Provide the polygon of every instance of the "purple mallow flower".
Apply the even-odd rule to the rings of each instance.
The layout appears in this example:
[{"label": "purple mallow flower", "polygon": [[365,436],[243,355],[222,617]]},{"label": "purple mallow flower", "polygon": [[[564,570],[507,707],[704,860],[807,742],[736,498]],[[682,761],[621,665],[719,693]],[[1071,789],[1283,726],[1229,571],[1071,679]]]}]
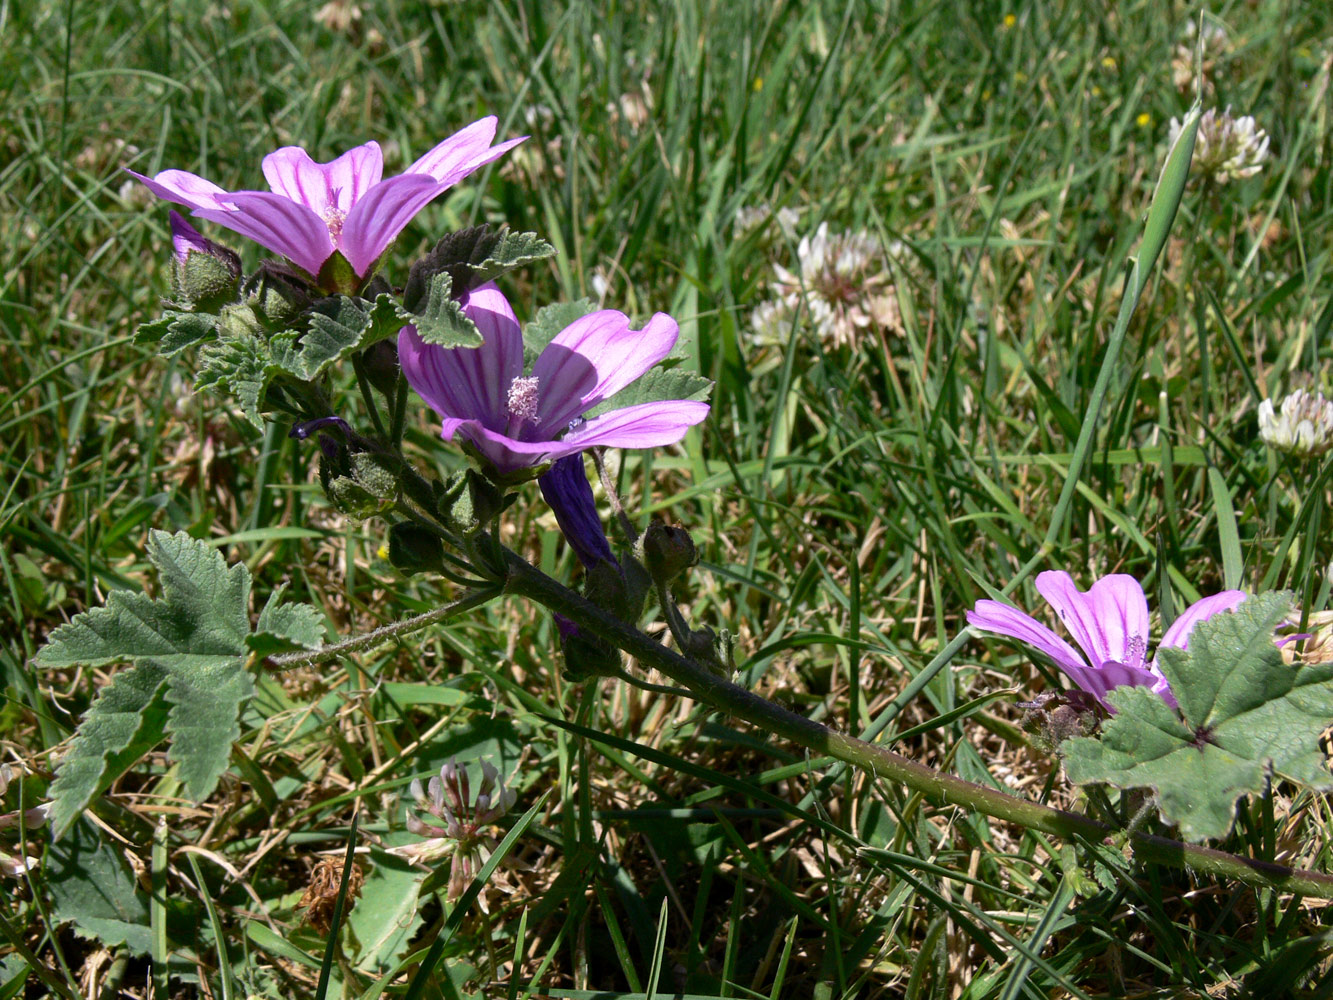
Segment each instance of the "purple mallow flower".
[{"label": "purple mallow flower", "polygon": [[[1107,708],[1106,693],[1119,686],[1148,686],[1174,707],[1178,704],[1156,662],[1147,660],[1149,610],[1141,584],[1131,576],[1116,573],[1100,578],[1086,593],[1078,590],[1068,572],[1047,571],[1036,576],[1035,587],[1056,612],[1087,658],[1045,625],[1009,605],[994,600],[982,600],[965,616],[972,628],[1020,640],[1044,652],[1081,688]],[[1193,626],[1215,614],[1233,609],[1247,597],[1243,591],[1227,590],[1194,603],[1177,618],[1163,636],[1158,648],[1186,648]]]},{"label": "purple mallow flower", "polygon": [[689,427],[705,419],[710,406],[702,401],[670,400],[630,405],[580,421],[585,413],[638,379],[668,354],[678,337],[678,324],[666,314],[656,313],[642,331],[630,329],[626,315],[614,310],[597,311],[571,323],[545,347],[528,376],[523,371],[523,341],[518,322],[506,298],[492,282],[467,292],[460,300],[463,311],[475,322],[484,339],[478,348],[445,348],[425,343],[412,325],[402,328],[397,345],[404,375],[415,390],[443,419],[442,436],[447,440],[461,434],[502,475],[574,455],[590,447],[652,448],[679,442]]},{"label": "purple mallow flower", "polygon": [[398,176],[382,181],[383,159],[379,145],[372,141],[351,150],[328,163],[316,163],[302,147],[286,146],[266,156],[261,167],[272,191],[226,191],[202,177],[177,169],[164,170],[151,178],[129,171],[160,198],[192,208],[194,216],[216,222],[284,256],[314,276],[335,252],[341,252],[359,278],[366,278],[391,242],[430,201],[476,169],[494,160],[524,139],[520,137],[492,147],[497,121],[493,116],[475,122],[437,145]]}]

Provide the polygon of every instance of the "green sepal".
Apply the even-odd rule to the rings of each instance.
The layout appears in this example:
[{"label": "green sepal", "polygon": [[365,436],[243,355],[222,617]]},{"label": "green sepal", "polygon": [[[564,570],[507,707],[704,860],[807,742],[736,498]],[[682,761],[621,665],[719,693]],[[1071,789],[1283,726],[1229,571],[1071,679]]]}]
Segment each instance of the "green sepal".
[{"label": "green sepal", "polygon": [[395,501],[401,492],[400,471],[400,460],[390,454],[373,452],[359,452],[353,454],[350,459],[352,475],[358,484],[371,496],[378,500],[390,502]]},{"label": "green sepal", "polygon": [[323,263],[316,278],[316,283],[320,289],[335,295],[349,295],[355,293],[361,283],[350,263],[341,252],[336,251]]},{"label": "green sepal", "polygon": [[659,521],[652,521],[644,532],[636,547],[636,553],[652,580],[659,585],[664,585],[699,562],[699,553],[688,531],[680,527],[667,525]]},{"label": "green sepal", "polygon": [[180,302],[194,309],[210,313],[236,300],[241,278],[241,264],[239,256],[235,252],[210,242],[213,253],[190,249],[183,262],[177,261],[173,274],[174,295]]},{"label": "green sepal", "polygon": [[437,502],[437,511],[450,530],[463,537],[469,537],[486,526],[512,502],[512,497],[506,497],[494,484],[474,470],[469,469],[442,485]]},{"label": "green sepal", "polygon": [[393,501],[378,498],[365,489],[357,480],[350,476],[334,476],[329,482],[327,489],[328,498],[334,507],[343,513],[358,520],[365,520],[393,508]]},{"label": "green sepal", "polygon": [[302,326],[304,315],[311,305],[312,301],[304,282],[280,266],[265,263],[247,280],[243,288],[245,302],[259,327],[267,333],[274,333]]}]

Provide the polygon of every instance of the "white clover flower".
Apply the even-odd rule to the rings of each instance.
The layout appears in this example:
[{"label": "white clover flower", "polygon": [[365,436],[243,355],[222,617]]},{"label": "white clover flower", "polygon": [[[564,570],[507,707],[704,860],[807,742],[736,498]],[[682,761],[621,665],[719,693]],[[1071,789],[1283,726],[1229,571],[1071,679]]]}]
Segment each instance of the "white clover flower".
[{"label": "white clover flower", "polygon": [[[1264,130],[1257,128],[1252,116],[1233,117],[1229,107],[1222,112],[1212,109],[1204,113],[1200,119],[1191,168],[1212,177],[1218,184],[1252,176],[1260,170],[1268,157],[1269,138]],[[1169,144],[1174,145],[1182,130],[1181,120],[1173,118],[1170,124]]]},{"label": "white clover flower", "polygon": [[426,862],[451,855],[451,870],[448,891],[450,900],[458,898],[489,857],[491,844],[485,835],[485,829],[503,817],[516,802],[517,792],[505,787],[496,768],[488,760],[481,761],[482,779],[474,791],[466,768],[452,758],[442,766],[438,777],[432,777],[425,789],[418,778],[411,781],[410,790],[418,808],[425,816],[408,814],[407,830],[420,835],[435,835],[422,842],[389,849],[391,853],[415,862]]},{"label": "white clover flower", "polygon": [[1333,446],[1333,404],[1320,393],[1298,390],[1284,397],[1279,410],[1275,410],[1271,399],[1261,402],[1258,412],[1260,438],[1272,448],[1301,457],[1313,457],[1323,453]]},{"label": "white clover flower", "polygon": [[865,231],[830,233],[828,224],[823,222],[812,236],[803,237],[798,245],[796,270],[789,270],[778,263],[774,265],[775,280],[771,285],[775,298],[758,306],[750,316],[755,338],[761,344],[785,343],[795,314],[803,304],[821,340],[836,348],[853,345],[860,331],[873,325],[896,329],[900,318],[883,247]]}]

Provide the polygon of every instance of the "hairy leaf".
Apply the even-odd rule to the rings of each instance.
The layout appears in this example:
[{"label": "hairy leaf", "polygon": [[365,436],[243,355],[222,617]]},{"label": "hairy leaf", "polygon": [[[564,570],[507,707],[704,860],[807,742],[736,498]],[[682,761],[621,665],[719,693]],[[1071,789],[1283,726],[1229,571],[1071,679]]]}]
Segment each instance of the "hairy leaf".
[{"label": "hairy leaf", "polygon": [[1274,643],[1274,630],[1290,609],[1292,596],[1284,592],[1249,598],[1231,613],[1222,613],[1196,625],[1189,638],[1189,650],[1162,649],[1157,660],[1180,704],[1180,716],[1147,688],[1118,687],[1107,697],[1118,713],[1105,724],[1100,738],[1075,738],[1062,744],[1067,775],[1078,784],[1103,781],[1120,788],[1152,788],[1163,817],[1191,840],[1224,837],[1232,826],[1236,803],[1243,795],[1264,792],[1272,775],[1319,788],[1333,787],[1317,740],[1333,715],[1333,664],[1286,664]]},{"label": "hairy leaf", "polygon": [[407,307],[399,310],[398,315],[404,322],[414,324],[424,342],[445,347],[477,347],[482,343],[482,337],[474,322],[464,313],[459,302],[452,295],[452,280],[448,272],[441,272],[429,278],[424,289],[415,302],[406,292],[404,296]]},{"label": "hairy leaf", "polygon": [[484,260],[473,266],[469,287],[474,287],[489,281],[511,269],[554,255],[555,251],[553,246],[533,233],[513,233],[505,230]]},{"label": "hairy leaf", "polygon": [[590,299],[585,298],[570,302],[552,304],[541,308],[523,330],[524,350],[529,370],[531,363],[554,338],[571,323],[597,310],[596,306]]},{"label": "hairy leaf", "polygon": [[457,295],[490,281],[507,271],[556,253],[552,246],[532,233],[512,233],[505,229],[493,230],[485,224],[449,234],[438,242],[426,256],[413,265],[403,297],[410,307],[423,296],[430,278],[443,272],[450,276],[453,293]]},{"label": "hairy leaf", "polygon": [[325,628],[324,619],[317,609],[307,604],[287,604],[280,601],[286,585],[274,589],[259,615],[254,630],[246,639],[250,651],[262,656],[299,649],[314,649],[322,644]]},{"label": "hairy leaf", "polygon": [[232,744],[239,735],[238,709],[253,693],[253,680],[244,667],[251,650],[317,645],[322,634],[319,615],[312,607],[279,605],[275,595],[261,614],[258,632],[251,633],[247,611],[252,580],[244,565],[229,567],[218,551],[186,534],[155,531],[150,537],[148,558],[158,571],[163,596],[155,600],[141,593],[113,591],[104,607],[87,611],[54,631],[35,659],[42,668],[132,662],[133,668],[118,674],[90,707],[51,786],[54,828],[58,836],[90,801],[166,735],[172,739],[171,755],[190,794],[201,800],[210,794],[228,761]]},{"label": "hairy leaf", "polygon": [[298,341],[275,338],[271,346],[274,360],[281,368],[301,380],[308,381],[317,377],[334,364],[379,341],[396,335],[402,324],[393,297],[380,293],[373,302],[347,296],[337,296],[324,299],[315,304],[308,315],[309,327]]},{"label": "hairy leaf", "polygon": [[273,358],[268,345],[259,337],[251,333],[242,332],[205,346],[200,354],[200,367],[196,377],[196,388],[209,388],[235,396],[241,404],[242,411],[251,424],[262,430],[264,426],[262,416],[265,394],[271,380],[283,370]]},{"label": "hairy leaf", "polygon": [[159,353],[168,357],[213,335],[216,330],[218,317],[208,313],[196,313],[167,309],[160,318],[141,324],[137,329],[134,338],[136,344],[144,344],[159,343]]},{"label": "hairy leaf", "polygon": [[53,910],[53,923],[72,922],[74,932],[86,938],[94,938],[111,947],[123,944],[134,954],[146,954],[152,946],[147,898],[139,892],[136,879],[118,850],[106,842],[96,827],[86,820],[76,825],[72,835],[51,846],[47,870]]}]

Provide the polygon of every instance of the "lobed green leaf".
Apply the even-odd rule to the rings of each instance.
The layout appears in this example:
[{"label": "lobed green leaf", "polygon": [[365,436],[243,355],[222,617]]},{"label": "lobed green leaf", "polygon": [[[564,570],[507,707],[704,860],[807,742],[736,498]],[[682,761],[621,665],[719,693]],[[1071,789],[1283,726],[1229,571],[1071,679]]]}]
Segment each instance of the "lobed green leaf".
[{"label": "lobed green leaf", "polygon": [[1067,775],[1074,783],[1105,782],[1120,788],[1150,788],[1156,794],[1161,815],[1191,841],[1224,837],[1232,826],[1237,801],[1244,795],[1263,793],[1274,775],[1322,789],[1333,787],[1318,741],[1333,713],[1333,664],[1286,664],[1274,642],[1274,631],[1290,610],[1292,595],[1284,592],[1249,598],[1232,612],[1219,614],[1197,625],[1190,635],[1188,650],[1162,649],[1157,660],[1181,706],[1179,715],[1147,688],[1118,688],[1107,697],[1117,714],[1104,724],[1100,738],[1077,738],[1062,743]]}]

